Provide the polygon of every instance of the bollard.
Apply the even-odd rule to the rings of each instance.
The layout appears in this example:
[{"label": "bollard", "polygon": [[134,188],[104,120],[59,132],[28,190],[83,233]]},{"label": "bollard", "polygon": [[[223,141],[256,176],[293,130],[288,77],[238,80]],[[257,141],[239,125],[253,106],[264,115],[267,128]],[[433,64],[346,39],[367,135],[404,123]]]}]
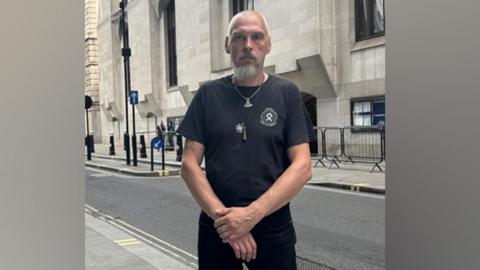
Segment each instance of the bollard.
[{"label": "bollard", "polygon": [[162,171],[165,171],[165,141],[164,134],[162,134],[162,139],[164,143],[163,147],[162,148]]},{"label": "bollard", "polygon": [[90,136],[87,135],[85,138],[85,145],[87,149],[87,160],[91,160],[91,153],[90,140]]},{"label": "bollard", "polygon": [[154,145],[154,139],[152,139],[150,144],[151,148],[150,154],[151,156],[151,171],[154,171],[154,151],[153,153]]},{"label": "bollard", "polygon": [[133,166],[137,166],[137,144],[136,135],[134,135],[136,134],[132,135],[132,144],[133,160]]},{"label": "bollard", "polygon": [[140,142],[141,146],[140,151],[140,157],[143,158],[147,158],[146,147],[145,139],[144,135],[140,135]]},{"label": "bollard", "polygon": [[124,133],[124,150],[126,153],[126,164],[129,165],[130,165],[130,145],[129,138],[130,136],[126,133]]},{"label": "bollard", "polygon": [[94,136],[93,134],[88,136],[90,136],[90,145],[91,153],[95,153],[94,144]]},{"label": "bollard", "polygon": [[109,155],[115,155],[115,148],[114,141],[114,137],[112,134],[110,137],[110,144],[109,151]]}]

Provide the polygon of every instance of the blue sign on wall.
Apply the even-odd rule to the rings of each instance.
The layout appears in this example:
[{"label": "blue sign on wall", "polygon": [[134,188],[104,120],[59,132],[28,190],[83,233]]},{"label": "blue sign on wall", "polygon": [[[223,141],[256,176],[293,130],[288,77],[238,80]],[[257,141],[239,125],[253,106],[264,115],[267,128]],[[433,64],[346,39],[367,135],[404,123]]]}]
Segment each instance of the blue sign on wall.
[{"label": "blue sign on wall", "polygon": [[160,150],[163,146],[163,141],[161,137],[157,137],[152,140],[154,150],[155,149]]},{"label": "blue sign on wall", "polygon": [[138,104],[138,91],[136,90],[130,90],[129,96],[130,98],[130,104],[135,105],[133,104]]}]

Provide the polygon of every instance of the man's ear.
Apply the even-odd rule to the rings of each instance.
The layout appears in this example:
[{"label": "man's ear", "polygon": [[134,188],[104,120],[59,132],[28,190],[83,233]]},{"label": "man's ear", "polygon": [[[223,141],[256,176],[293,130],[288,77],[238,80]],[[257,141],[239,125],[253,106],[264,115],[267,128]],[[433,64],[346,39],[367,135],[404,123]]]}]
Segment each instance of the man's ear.
[{"label": "man's ear", "polygon": [[230,54],[229,42],[229,38],[230,37],[226,36],[224,42],[224,47],[227,54]]}]

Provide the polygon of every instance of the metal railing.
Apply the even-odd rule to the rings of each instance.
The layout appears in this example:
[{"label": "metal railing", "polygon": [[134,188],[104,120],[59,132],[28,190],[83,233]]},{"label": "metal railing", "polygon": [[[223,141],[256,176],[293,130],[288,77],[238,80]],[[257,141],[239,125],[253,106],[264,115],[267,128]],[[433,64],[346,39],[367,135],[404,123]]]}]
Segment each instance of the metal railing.
[{"label": "metal railing", "polygon": [[352,164],[359,163],[367,163],[374,164],[370,172],[373,172],[376,167],[381,171],[384,170],[378,165],[385,161],[385,126],[378,126],[360,127],[355,126],[351,127],[319,127],[315,128],[321,133],[321,139],[318,143],[319,147],[319,154],[311,156],[313,160],[316,160],[315,167],[319,164],[326,167],[324,160],[330,162],[329,169],[334,165],[339,169],[342,162],[346,163],[351,162]]},{"label": "metal railing", "polygon": [[[315,127],[317,134],[317,144],[318,154],[312,154],[312,160],[316,161],[314,167],[320,164],[324,167],[328,167],[326,163],[330,163],[329,168],[333,166],[339,168],[342,163],[346,164],[350,162],[353,164],[358,163],[374,164],[371,170],[372,173],[376,169],[383,171],[382,167],[378,165],[385,161],[385,126],[379,126],[360,127],[356,126],[348,126],[346,127]],[[179,141],[177,135],[176,131],[163,131],[164,145],[166,151],[176,151],[180,150],[180,156],[183,152],[183,145],[185,138]]]}]

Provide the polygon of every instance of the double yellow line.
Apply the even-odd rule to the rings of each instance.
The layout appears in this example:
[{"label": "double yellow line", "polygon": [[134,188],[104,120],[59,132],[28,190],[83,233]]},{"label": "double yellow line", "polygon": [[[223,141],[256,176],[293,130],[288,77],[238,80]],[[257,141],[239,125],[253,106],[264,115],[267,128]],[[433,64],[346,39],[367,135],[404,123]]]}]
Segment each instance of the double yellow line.
[{"label": "double yellow line", "polygon": [[355,184],[351,186],[351,191],[354,191],[359,192],[361,187],[368,187],[369,185],[370,184],[362,183],[358,183],[360,184]]},{"label": "double yellow line", "polygon": [[134,238],[130,238],[128,239],[116,240],[113,242],[120,246],[124,246],[138,244],[139,244],[143,243],[138,240]]}]

